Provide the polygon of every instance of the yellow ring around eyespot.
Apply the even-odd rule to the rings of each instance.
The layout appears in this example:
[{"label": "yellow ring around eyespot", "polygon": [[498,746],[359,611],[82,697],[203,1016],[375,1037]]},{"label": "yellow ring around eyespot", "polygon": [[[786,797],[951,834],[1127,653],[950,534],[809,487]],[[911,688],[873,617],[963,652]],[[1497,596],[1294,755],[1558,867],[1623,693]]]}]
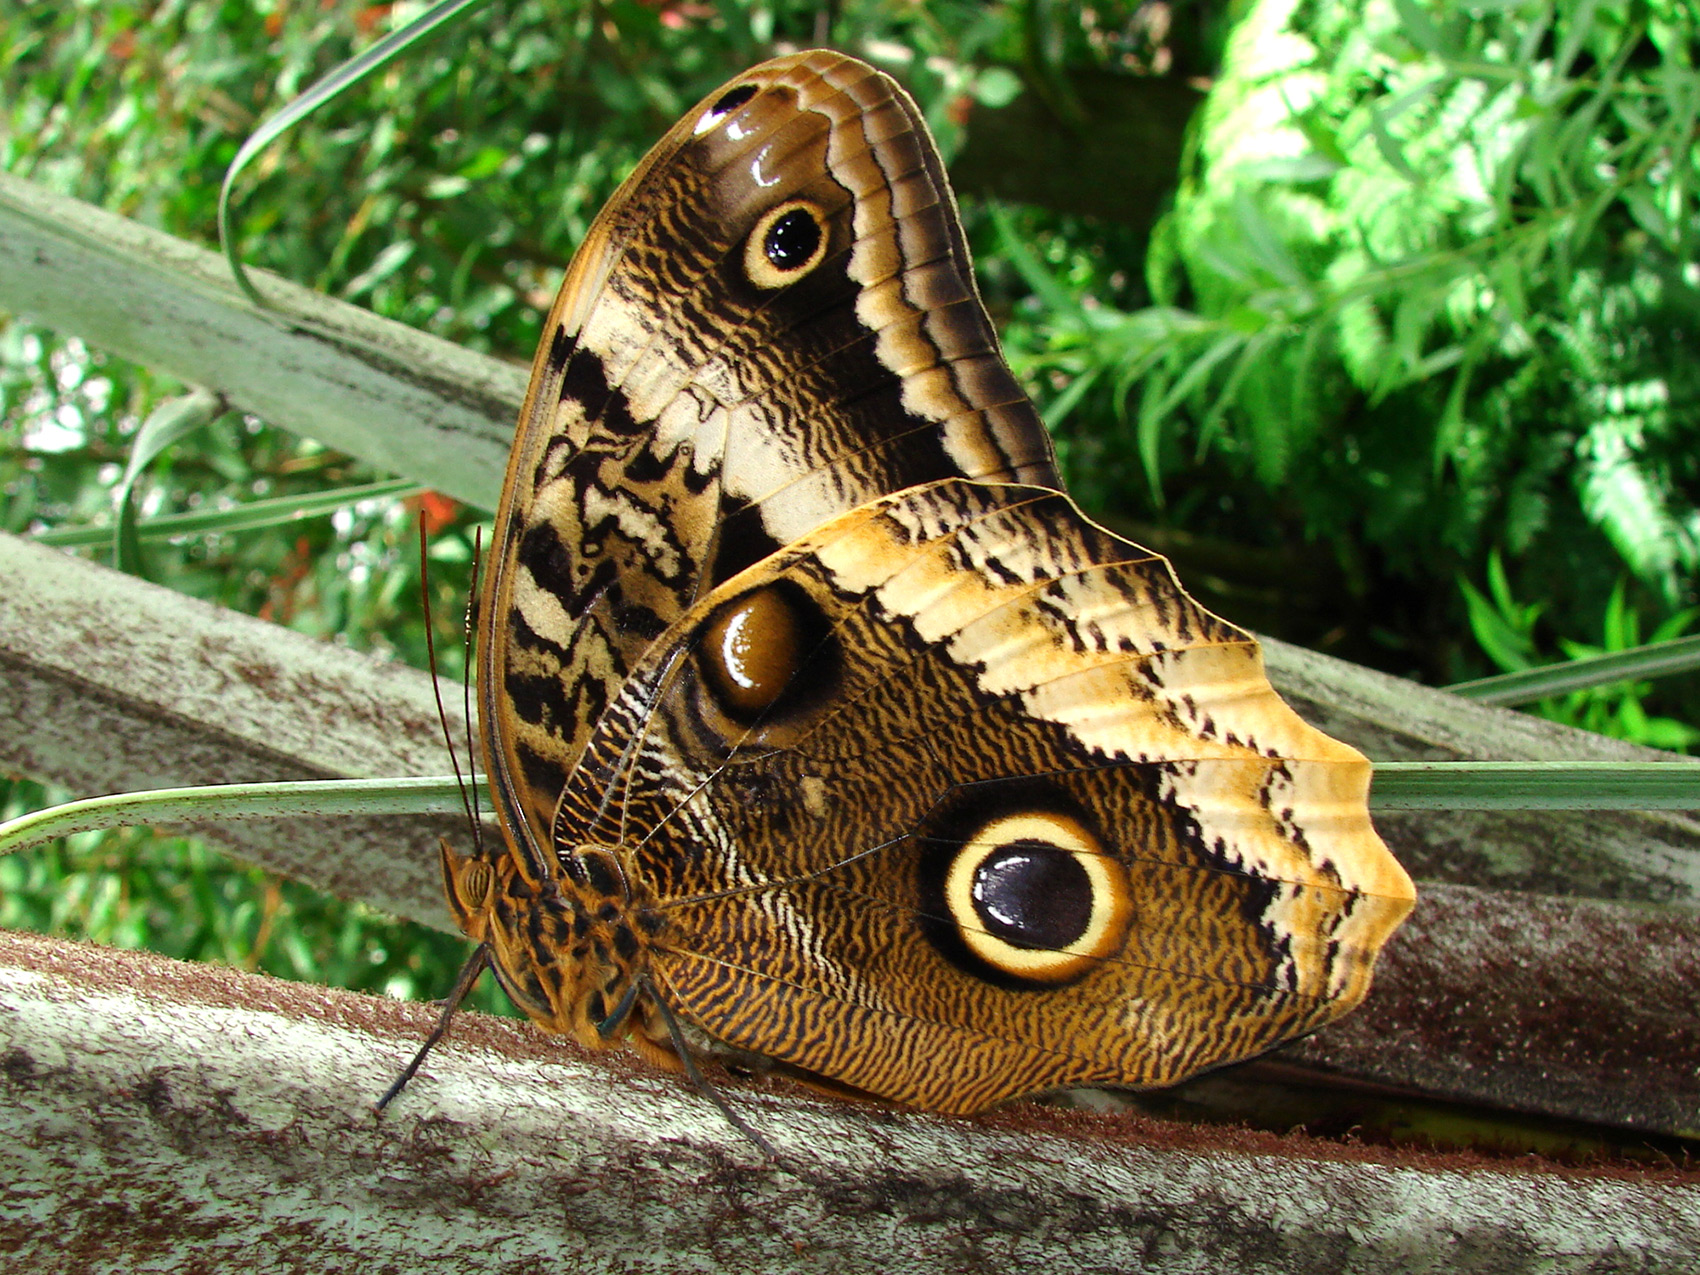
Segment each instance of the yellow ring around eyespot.
[{"label": "yellow ring around eyespot", "polygon": [[[1132,913],[1131,889],[1124,869],[1076,819],[1055,812],[1028,812],[998,817],[976,830],[948,868],[944,885],[945,900],[962,941],[976,957],[1005,975],[1034,982],[1060,984],[1081,976],[1121,949]],[[1084,871],[1091,891],[1091,911],[1083,933],[1064,949],[1020,948],[985,930],[972,895],[975,872],[989,857],[1004,847],[1023,842],[1047,845],[1067,852]]]},{"label": "yellow ring around eyespot", "polygon": [[[783,287],[804,277],[820,264],[826,254],[829,235],[828,219],[823,209],[811,200],[792,199],[775,207],[762,216],[746,239],[743,262],[746,275],[755,286],[767,290]],[[813,218],[819,231],[819,241],[809,258],[803,263],[782,271],[767,260],[765,242],[769,229],[783,216],[798,209],[806,210]]]}]

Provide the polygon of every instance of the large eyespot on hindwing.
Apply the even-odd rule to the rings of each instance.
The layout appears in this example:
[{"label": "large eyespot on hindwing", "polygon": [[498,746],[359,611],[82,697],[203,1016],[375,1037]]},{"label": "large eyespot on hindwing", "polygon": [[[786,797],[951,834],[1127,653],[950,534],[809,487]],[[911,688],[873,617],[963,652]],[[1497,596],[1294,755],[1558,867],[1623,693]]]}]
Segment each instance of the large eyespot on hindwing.
[{"label": "large eyespot on hindwing", "polygon": [[729,89],[718,98],[699,119],[693,128],[693,136],[700,136],[712,130],[731,114],[754,98],[760,89],[755,84],[740,84]]},{"label": "large eyespot on hindwing", "polygon": [[826,214],[820,206],[809,200],[792,199],[770,210],[759,219],[746,241],[743,260],[746,277],[758,288],[769,290],[789,285],[804,277],[825,258],[829,235]]},{"label": "large eyespot on hindwing", "polygon": [[762,742],[779,742],[776,736],[799,721],[837,685],[838,665],[837,650],[824,614],[806,590],[787,580],[777,580],[746,592],[718,606],[699,631],[693,661],[709,707],[724,733],[755,731]]},{"label": "large eyespot on hindwing", "polygon": [[941,879],[944,926],[957,947],[1000,980],[1016,986],[1056,986],[1080,979],[1122,949],[1134,907],[1126,871],[1081,820],[1060,811],[1034,808],[1003,813],[984,821],[953,845]]}]

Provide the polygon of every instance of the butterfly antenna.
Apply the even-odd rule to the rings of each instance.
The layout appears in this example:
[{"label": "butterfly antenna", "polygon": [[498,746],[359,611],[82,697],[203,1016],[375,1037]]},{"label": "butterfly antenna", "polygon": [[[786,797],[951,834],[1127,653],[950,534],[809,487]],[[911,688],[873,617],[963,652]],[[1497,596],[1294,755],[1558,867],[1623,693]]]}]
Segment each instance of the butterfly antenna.
[{"label": "butterfly antenna", "polygon": [[489,962],[489,948],[481,943],[463,967],[449,996],[445,1002],[437,1023],[412,1059],[399,1076],[373,1106],[380,1115],[392,1100],[399,1095],[419,1069],[428,1054],[446,1035],[453,1017]]},{"label": "butterfly antenna", "polygon": [[456,779],[462,802],[475,842],[478,836],[474,802],[468,798],[468,784],[462,774],[456,750],[453,731],[448,720],[437,674],[437,663],[431,619],[431,598],[429,580],[427,532],[422,508],[417,521],[420,556],[421,590],[425,622],[425,639],[433,693],[443,738]]},{"label": "butterfly antenna", "polygon": [[[470,675],[473,661],[480,592],[480,577],[482,562],[482,525],[474,528],[474,551],[468,597],[463,626],[463,642],[467,657],[463,665],[462,696],[469,769],[476,771],[473,731],[473,717]],[[471,815],[475,847],[481,844],[478,786],[475,781],[472,792]],[[480,647],[475,654],[479,661],[484,660],[485,654]]]}]

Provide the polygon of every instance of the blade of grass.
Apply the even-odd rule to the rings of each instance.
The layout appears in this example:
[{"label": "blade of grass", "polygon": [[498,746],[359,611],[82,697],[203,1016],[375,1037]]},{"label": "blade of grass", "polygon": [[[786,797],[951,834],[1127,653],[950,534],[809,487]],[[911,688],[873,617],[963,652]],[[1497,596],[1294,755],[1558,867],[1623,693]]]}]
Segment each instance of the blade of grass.
[{"label": "blade of grass", "polygon": [[1700,765],[1677,762],[1466,762],[1377,763],[1375,767],[1369,806],[1374,811],[1407,810],[1700,810]]},{"label": "blade of grass", "polygon": [[997,234],[1000,249],[1044,307],[1048,315],[1072,314],[1080,308],[1078,299],[1061,283],[1017,229],[1011,216],[1001,204],[993,201],[986,205]]},{"label": "blade of grass", "polygon": [[[167,515],[134,523],[134,535],[140,543],[193,534],[246,531],[330,514],[341,508],[366,501],[411,496],[427,489],[414,480],[398,478],[326,491],[261,499],[228,508]],[[113,530],[105,527],[67,527],[48,530],[29,537],[37,543],[59,548],[82,548],[110,543]]]},{"label": "blade of grass", "polygon": [[1700,634],[1565,662],[1455,684],[1444,689],[1479,702],[1503,706],[1530,702],[1591,687],[1629,680],[1642,680],[1700,669]]},{"label": "blade of grass", "polygon": [[[293,783],[200,786],[115,795],[67,803],[0,824],[0,855],[81,831],[145,823],[258,818],[453,813],[462,808],[456,777],[435,776],[398,779],[312,781]],[[1461,809],[1603,810],[1700,809],[1700,763],[1546,762],[1467,762],[1389,762],[1376,765],[1370,802],[1372,810]]]},{"label": "blade of grass", "polygon": [[485,0],[442,0],[407,25],[387,35],[367,49],[332,70],[273,115],[262,122],[240,148],[225,175],[218,202],[217,221],[220,240],[238,286],[257,307],[267,305],[247,275],[230,227],[229,210],[231,193],[237,176],[257,154],[301,119],[349,89],[397,55],[411,48],[467,9],[482,4]]},{"label": "blade of grass", "polygon": [[0,855],[83,831],[133,825],[202,820],[412,814],[453,814],[463,809],[457,780],[453,775],[393,779],[337,780],[186,787],[96,797],[55,806],[0,824]]},{"label": "blade of grass", "polygon": [[214,420],[226,409],[222,396],[205,388],[196,389],[162,403],[150,414],[135,436],[126,470],[115,494],[117,520],[112,533],[114,562],[118,569],[131,574],[142,574],[139,542],[136,533],[134,492],[136,484],[149,465],[175,443]]}]

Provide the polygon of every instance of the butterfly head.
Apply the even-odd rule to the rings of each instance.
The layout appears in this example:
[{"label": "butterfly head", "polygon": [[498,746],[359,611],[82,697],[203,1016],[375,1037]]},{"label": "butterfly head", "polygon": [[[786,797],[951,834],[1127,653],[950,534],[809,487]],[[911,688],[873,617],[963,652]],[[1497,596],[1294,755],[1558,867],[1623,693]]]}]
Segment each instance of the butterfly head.
[{"label": "butterfly head", "polygon": [[582,846],[559,859],[560,871],[539,882],[519,871],[517,855],[495,859],[463,855],[443,843],[442,864],[448,902],[464,934],[488,948],[493,969],[507,994],[531,1019],[549,1031],[570,1035],[586,1048],[603,1048],[648,1025],[639,994],[652,952],[665,926],[658,911],[635,892],[615,853],[598,846]]}]

